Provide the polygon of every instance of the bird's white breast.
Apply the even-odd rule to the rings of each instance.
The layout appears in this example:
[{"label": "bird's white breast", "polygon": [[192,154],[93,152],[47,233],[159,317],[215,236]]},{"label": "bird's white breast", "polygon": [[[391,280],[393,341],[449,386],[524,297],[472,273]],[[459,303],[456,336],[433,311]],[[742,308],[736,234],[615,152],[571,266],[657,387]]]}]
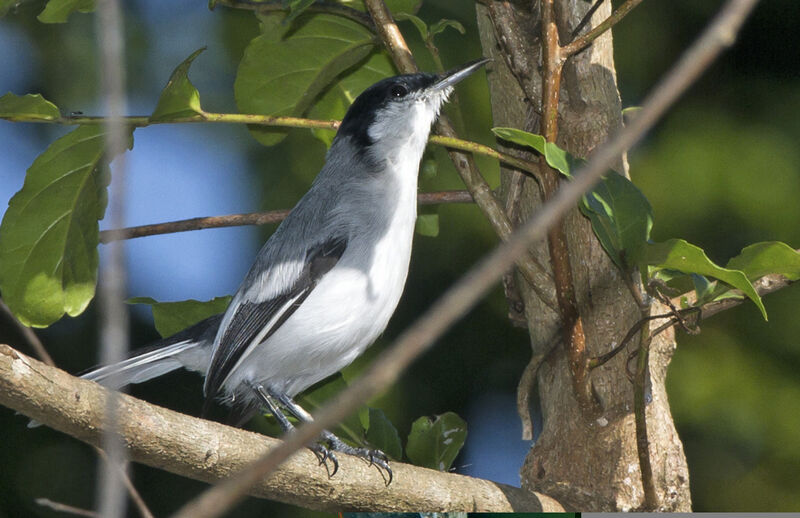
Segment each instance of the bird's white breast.
[{"label": "bird's white breast", "polygon": [[[369,195],[361,198],[363,203],[371,206],[349,207],[362,213],[360,227],[349,238],[346,250],[338,262],[322,279],[302,304],[272,336],[248,353],[248,360],[240,363],[225,384],[229,392],[237,391],[243,381],[262,383],[292,396],[313,384],[339,371],[353,361],[383,332],[400,299],[407,276],[416,215],[417,178],[419,157],[415,162],[392,160],[405,155],[401,153],[388,159],[386,170],[368,181],[379,182],[364,189]],[[410,141],[407,145],[418,147],[419,143]],[[248,392],[238,392],[240,396],[248,397]],[[412,154],[418,157],[422,151]]]}]

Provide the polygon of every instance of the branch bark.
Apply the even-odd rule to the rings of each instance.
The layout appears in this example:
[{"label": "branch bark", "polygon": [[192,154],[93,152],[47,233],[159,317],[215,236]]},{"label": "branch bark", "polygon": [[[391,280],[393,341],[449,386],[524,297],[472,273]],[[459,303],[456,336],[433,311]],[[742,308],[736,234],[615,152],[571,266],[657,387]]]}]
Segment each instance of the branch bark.
[{"label": "branch bark", "polygon": [[[425,511],[564,511],[556,501],[544,495],[489,481],[393,462],[394,482],[387,488],[378,470],[359,459],[339,454],[340,470],[332,479],[309,450],[301,450],[274,473],[253,487],[250,494],[318,510]],[[227,478],[258,458],[281,441],[255,433],[188,416],[150,404],[127,395],[119,394],[117,429],[132,460],[186,477],[211,483]],[[92,445],[99,445],[105,427],[104,412],[110,391],[95,383],[77,378],[20,353],[7,345],[0,345],[0,403],[42,423]]]}]

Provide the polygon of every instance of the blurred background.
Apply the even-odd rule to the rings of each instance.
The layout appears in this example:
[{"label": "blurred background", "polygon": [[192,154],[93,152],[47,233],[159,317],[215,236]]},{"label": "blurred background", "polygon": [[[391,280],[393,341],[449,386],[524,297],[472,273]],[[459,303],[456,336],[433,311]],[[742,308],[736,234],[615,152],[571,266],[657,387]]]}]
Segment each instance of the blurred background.
[{"label": "blurred background", "polygon": [[[800,111],[799,8],[793,0],[762,1],[733,49],[725,54],[630,156],[632,177],[650,199],[655,212],[654,240],[681,237],[706,249],[711,258],[722,264],[748,243],[778,239],[800,248]],[[794,287],[767,297],[768,323],[748,304],[705,321],[700,336],[681,335],[667,382],[672,408],[688,458],[695,511],[787,511],[800,509],[800,289]],[[268,149],[256,143],[242,125],[158,125],[136,131],[128,163],[130,225],[195,217],[291,207],[302,196],[323,161],[325,146],[306,130],[293,130],[283,143]],[[389,392],[370,404],[383,409],[405,438],[416,417],[454,411],[468,421],[468,443],[455,464],[455,471],[519,486],[518,470],[530,444],[522,440],[514,402],[515,386],[530,353],[526,332],[510,327],[499,287],[420,359]],[[236,66],[248,41],[257,35],[257,24],[251,13],[220,8],[211,13],[203,1],[125,1],[129,113],[150,114],[173,68],[197,48],[208,46],[189,72],[207,111],[236,112],[232,90]],[[44,2],[27,0],[0,21],[0,93],[41,93],[65,112],[99,113],[97,61],[94,15],[74,14],[66,25],[43,25],[35,19]],[[232,293],[273,226],[200,231],[128,241],[129,294],[165,300],[206,299]],[[57,515],[32,503],[39,496],[85,508],[93,508],[96,458],[86,445],[46,428],[26,429],[27,420],[0,408],[0,517]],[[439,206],[440,233],[437,238],[417,236],[408,284],[399,308],[382,340],[344,373],[352,377],[497,242],[477,208],[469,205]],[[624,106],[636,106],[719,8],[721,1],[646,1],[614,30],[617,71]],[[23,182],[25,171],[41,151],[70,128],[0,121],[0,215]],[[73,373],[97,363],[97,322],[93,305],[85,314],[37,332],[59,366]],[[436,39],[446,67],[480,56],[473,1],[425,0],[418,15],[430,24],[446,17],[463,23],[467,35],[448,30]],[[137,464],[133,470],[135,483],[155,515],[171,513],[205,485]],[[184,372],[131,389],[137,397],[197,416],[201,407],[201,378]],[[466,137],[493,145],[486,83],[478,78],[459,87]],[[437,175],[423,177],[421,190],[457,189],[463,187],[441,149],[431,147],[427,159],[438,164]],[[157,337],[148,308],[132,307],[132,343],[139,346]],[[270,511],[309,517],[317,514],[251,498],[234,511],[237,516],[256,516]],[[411,23],[400,23],[423,68],[433,71],[433,64]],[[6,321],[0,321],[0,341],[26,349],[21,338]],[[498,186],[497,163],[478,161],[491,186]]]}]

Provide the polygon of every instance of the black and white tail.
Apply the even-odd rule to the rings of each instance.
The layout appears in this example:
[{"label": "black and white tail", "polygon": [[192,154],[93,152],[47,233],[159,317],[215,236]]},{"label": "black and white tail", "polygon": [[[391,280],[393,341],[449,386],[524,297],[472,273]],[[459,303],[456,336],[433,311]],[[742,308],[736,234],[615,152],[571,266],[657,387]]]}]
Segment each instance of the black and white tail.
[{"label": "black and white tail", "polygon": [[222,315],[217,315],[208,318],[178,333],[143,348],[132,351],[129,358],[121,362],[91,369],[81,374],[81,378],[97,382],[109,388],[117,389],[132,384],[140,383],[162,375],[182,367],[205,374],[210,359],[211,349]]},{"label": "black and white tail", "polygon": [[[218,328],[223,315],[214,315],[176,334],[131,352],[129,358],[119,363],[89,369],[80,375],[81,378],[97,382],[109,388],[116,389],[132,384],[140,383],[162,375],[182,367],[205,375],[210,361],[212,346]],[[33,420],[28,423],[29,428],[37,427],[41,424]]]}]

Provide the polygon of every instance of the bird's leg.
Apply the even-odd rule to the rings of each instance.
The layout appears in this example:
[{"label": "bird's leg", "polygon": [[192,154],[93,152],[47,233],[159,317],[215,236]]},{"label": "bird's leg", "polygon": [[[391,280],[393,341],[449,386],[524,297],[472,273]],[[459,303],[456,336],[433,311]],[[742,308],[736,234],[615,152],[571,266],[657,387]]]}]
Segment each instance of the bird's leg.
[{"label": "bird's leg", "polygon": [[[388,463],[388,458],[385,453],[380,450],[374,449],[352,447],[343,441],[334,434],[327,430],[323,430],[321,436],[329,445],[331,450],[336,451],[366,459],[371,465],[375,465],[380,468],[386,471],[388,478],[384,477],[387,487],[391,482],[393,477],[393,473]],[[301,421],[308,422],[313,421],[312,416],[292,399],[287,395],[276,391],[268,390],[269,397],[276,399],[296,418]]]},{"label": "bird's leg", "polygon": [[[276,419],[284,432],[288,433],[294,431],[295,427],[283,413],[273,399],[271,393],[266,390],[263,385],[258,384],[251,386],[259,398],[264,404]],[[324,446],[316,442],[307,446],[316,455],[320,463],[325,465],[327,471],[330,477],[334,476],[338,470],[339,466],[338,460],[333,452]],[[333,471],[328,470],[327,460],[331,460],[333,464]],[[302,420],[300,417],[294,416],[298,418]]]}]

